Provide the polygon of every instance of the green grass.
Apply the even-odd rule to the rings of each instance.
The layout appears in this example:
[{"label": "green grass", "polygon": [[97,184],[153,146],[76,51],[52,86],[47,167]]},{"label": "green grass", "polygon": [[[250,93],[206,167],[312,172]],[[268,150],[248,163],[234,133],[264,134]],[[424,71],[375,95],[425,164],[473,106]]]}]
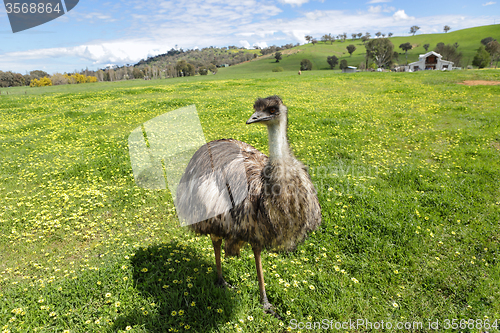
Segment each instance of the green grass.
[{"label": "green grass", "polygon": [[[300,65],[300,61],[305,58],[309,59],[313,64],[313,70],[325,70],[330,68],[326,60],[328,56],[336,55],[339,59],[347,59],[348,65],[358,67],[360,63],[364,63],[366,50],[364,45],[359,39],[353,40],[348,38],[345,42],[337,41],[332,44],[329,42],[320,42],[316,45],[308,44],[299,46],[288,50],[282,51],[284,57],[279,63],[275,63],[274,54],[258,58],[252,61],[233,66],[225,70],[229,71],[235,74],[242,74],[260,72],[271,72],[273,68],[279,66],[283,67],[285,71],[293,71],[298,72]],[[404,53],[398,46],[409,41],[415,47],[408,52],[408,63],[418,60],[418,55],[426,53],[423,44],[430,44],[429,51],[433,50],[438,42],[442,42],[446,44],[454,44],[456,41],[459,45],[458,51],[463,53],[462,66],[471,65],[473,57],[481,44],[480,41],[486,37],[492,37],[500,41],[500,25],[497,24],[454,31],[446,33],[432,34],[418,34],[414,36],[400,37],[393,37],[389,38],[394,45],[394,50],[400,53],[398,64],[406,64],[406,59]],[[356,49],[351,57],[345,48],[351,44],[355,45]],[[337,64],[336,71],[339,68]]]},{"label": "green grass", "polygon": [[[0,329],[5,332],[113,332],[129,329],[133,332],[280,332],[297,322],[329,320],[338,321],[365,319],[375,322],[437,321],[478,319],[493,321],[500,318],[500,267],[499,263],[500,181],[500,86],[466,86],[456,84],[467,79],[500,80],[499,70],[403,73],[359,73],[339,76],[330,71],[311,71],[299,76],[292,72],[238,75],[222,70],[216,76],[49,87],[3,89],[0,98],[0,208]],[[294,252],[262,255],[268,296],[284,320],[265,315],[259,305],[259,296],[252,250],[246,246],[240,257],[223,260],[225,278],[236,288],[225,290],[215,287],[215,265],[209,237],[196,237],[179,226],[169,192],[142,190],[134,184],[126,140],[131,130],[153,117],[189,104],[196,104],[207,140],[231,137],[247,142],[267,153],[267,136],[264,127],[244,125],[256,97],[279,94],[290,109],[289,138],[296,156],[308,165],[319,194],[324,223]]]}]

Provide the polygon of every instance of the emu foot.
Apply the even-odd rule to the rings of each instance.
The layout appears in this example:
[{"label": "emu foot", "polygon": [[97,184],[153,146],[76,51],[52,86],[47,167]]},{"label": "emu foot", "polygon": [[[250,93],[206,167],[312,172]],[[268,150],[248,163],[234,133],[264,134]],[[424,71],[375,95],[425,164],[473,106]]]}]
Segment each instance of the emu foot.
[{"label": "emu foot", "polygon": [[282,320],[282,317],[278,314],[275,311],[275,309],[273,305],[266,300],[263,304],[263,308],[265,313],[273,315],[276,318],[280,320]]},{"label": "emu foot", "polygon": [[233,286],[228,283],[223,279],[225,278],[218,278],[215,283],[216,285],[217,286],[221,288],[233,288]]}]

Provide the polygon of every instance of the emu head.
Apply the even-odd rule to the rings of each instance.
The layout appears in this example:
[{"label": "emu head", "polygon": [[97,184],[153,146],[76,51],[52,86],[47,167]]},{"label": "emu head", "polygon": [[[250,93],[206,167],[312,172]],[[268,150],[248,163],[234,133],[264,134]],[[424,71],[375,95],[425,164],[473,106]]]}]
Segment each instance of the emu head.
[{"label": "emu head", "polygon": [[266,124],[266,125],[276,123],[282,119],[286,120],[287,116],[287,108],[282,101],[278,96],[274,95],[266,98],[260,98],[255,101],[254,106],[255,111],[251,117],[247,120],[246,124],[249,124],[259,122]]}]

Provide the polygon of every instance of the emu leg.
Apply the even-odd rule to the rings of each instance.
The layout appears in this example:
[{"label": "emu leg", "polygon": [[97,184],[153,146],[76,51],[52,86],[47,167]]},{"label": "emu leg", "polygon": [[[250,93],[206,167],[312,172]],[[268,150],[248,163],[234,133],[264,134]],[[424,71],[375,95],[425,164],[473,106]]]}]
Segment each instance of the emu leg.
[{"label": "emu leg", "polygon": [[256,266],[260,295],[260,300],[263,306],[264,311],[273,315],[280,320],[281,318],[279,315],[273,311],[274,306],[268,301],[266,293],[262,267],[261,254],[261,248],[252,247],[254,254]]},{"label": "emu leg", "polygon": [[231,287],[224,279],[222,274],[221,259],[221,252],[222,238],[218,238],[213,236],[211,236],[214,249],[217,273],[217,279],[216,284],[221,287],[227,287],[225,286]]}]

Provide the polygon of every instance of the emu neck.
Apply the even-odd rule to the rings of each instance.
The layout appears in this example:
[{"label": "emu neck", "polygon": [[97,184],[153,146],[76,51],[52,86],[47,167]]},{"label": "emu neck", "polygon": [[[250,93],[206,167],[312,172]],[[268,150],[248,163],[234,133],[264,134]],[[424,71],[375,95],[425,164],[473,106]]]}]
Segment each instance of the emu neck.
[{"label": "emu neck", "polygon": [[286,159],[290,157],[290,153],[289,146],[287,138],[287,123],[286,119],[282,119],[278,122],[268,125],[268,134],[269,152],[269,156],[270,162],[275,162]]}]

